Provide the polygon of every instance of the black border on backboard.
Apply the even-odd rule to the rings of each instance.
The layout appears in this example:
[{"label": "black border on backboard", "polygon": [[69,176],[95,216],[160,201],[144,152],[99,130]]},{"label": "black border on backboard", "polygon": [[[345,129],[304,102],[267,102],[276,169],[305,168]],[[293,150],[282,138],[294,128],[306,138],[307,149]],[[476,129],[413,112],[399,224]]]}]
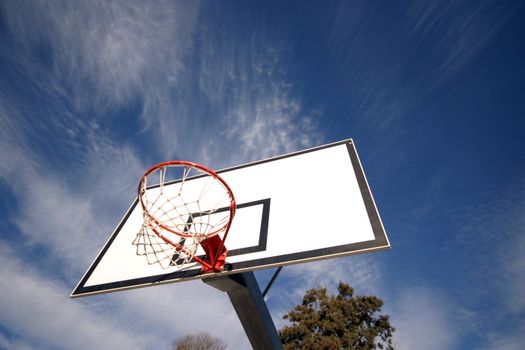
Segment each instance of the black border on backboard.
[{"label": "black border on backboard", "polygon": [[[367,252],[386,250],[390,245],[356,150],[352,138],[337,142],[309,149],[234,167],[218,171],[219,174],[243,168],[320,150],[345,144],[350,158],[371,225],[374,236],[373,240],[338,246],[295,253],[231,264],[231,270],[222,272],[220,274],[228,274],[237,273],[272,267],[301,263],[311,261],[351,255]],[[135,200],[131,207],[84,276],[72,293],[70,297],[78,297],[115,291],[150,286],[163,283],[171,283],[183,280],[212,277],[218,275],[213,273],[203,274],[196,269],[158,275],[149,277],[126,280],[91,286],[85,286],[85,284],[120,231],[125,222],[139,201]],[[235,255],[264,250],[266,245],[266,240],[270,211],[270,198],[259,201],[242,204],[239,206],[263,204],[263,215],[261,223],[261,233],[259,246],[244,248],[249,250],[240,252],[232,251]]]}]

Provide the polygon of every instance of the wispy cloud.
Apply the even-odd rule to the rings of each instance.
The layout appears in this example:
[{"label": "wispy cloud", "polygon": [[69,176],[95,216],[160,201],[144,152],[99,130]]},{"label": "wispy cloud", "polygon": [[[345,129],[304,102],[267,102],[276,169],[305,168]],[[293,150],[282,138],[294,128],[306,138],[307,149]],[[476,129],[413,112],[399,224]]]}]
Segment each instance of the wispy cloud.
[{"label": "wispy cloud", "polygon": [[[313,116],[302,110],[300,103],[290,95],[289,91],[276,88],[266,92],[253,100],[240,100],[228,113],[223,123],[221,123],[219,135],[211,142],[205,143],[208,148],[206,158],[210,159],[219,158],[225,158],[234,163],[252,161],[310,147],[321,143],[323,137]],[[217,144],[229,145],[226,147],[213,147]]]},{"label": "wispy cloud", "polygon": [[2,295],[0,302],[0,320],[3,326],[15,331],[14,333],[28,340],[23,341],[2,339],[4,342],[19,348],[33,348],[33,344],[39,344],[39,347],[51,347],[57,349],[86,348],[119,348],[123,347],[133,349],[145,348],[150,336],[146,332],[138,334],[125,330],[110,319],[108,313],[98,308],[90,308],[64,298],[65,286],[47,277],[40,270],[39,264],[33,265],[33,258],[22,262],[20,252],[14,252],[3,243],[0,247],[0,267]]},{"label": "wispy cloud", "polygon": [[523,229],[525,226],[524,218],[525,208],[518,220],[522,220],[516,222],[516,226],[521,228],[514,237],[511,237],[508,243],[510,245],[504,250],[508,253],[501,252],[502,259],[500,261],[502,267],[506,273],[504,279],[508,288],[507,308],[515,315],[519,315],[525,312],[525,277],[525,260],[523,257],[523,252],[525,252],[525,230]]},{"label": "wispy cloud", "polygon": [[487,344],[482,348],[493,350],[520,350],[523,348],[523,344],[525,344],[525,322],[521,321],[518,321],[517,324],[513,325],[511,330],[505,330],[500,333],[490,332],[487,336]]},{"label": "wispy cloud", "polygon": [[[18,47],[16,62],[24,62],[24,71],[31,70],[35,72],[33,85],[54,92],[54,98],[69,102],[68,110],[60,113],[69,116],[70,134],[77,136],[80,130],[74,126],[82,120],[80,129],[86,128],[87,120],[97,120],[100,125],[107,125],[107,120],[121,118],[120,109],[133,105],[142,123],[141,137],[159,156],[153,162],[175,157],[191,158],[215,166],[223,166],[298,149],[320,143],[323,138],[314,122],[316,115],[303,109],[288,80],[285,67],[286,44],[276,39],[275,32],[241,35],[243,29],[235,28],[216,32],[206,23],[196,26],[198,16],[206,16],[207,21],[227,21],[231,14],[225,10],[220,19],[208,13],[200,13],[198,3],[147,3],[128,1],[107,3],[99,1],[88,4],[81,2],[64,2],[59,6],[45,2],[5,6]],[[44,47],[40,57],[29,58],[36,47]],[[33,26],[25,25],[29,19]],[[52,71],[47,74],[40,71]]]},{"label": "wispy cloud", "polygon": [[[20,67],[21,77],[31,81],[22,88],[42,97],[41,101],[34,102],[43,112],[33,121],[48,119],[48,124],[55,126],[52,130],[81,149],[83,133],[90,125],[97,125],[103,130],[108,131],[110,125],[120,125],[121,132],[119,136],[123,142],[137,142],[137,136],[144,141],[145,148],[154,151],[160,150],[164,157],[168,154],[173,154],[173,147],[181,146],[179,135],[184,135],[189,130],[183,127],[188,113],[180,113],[192,105],[173,98],[177,94],[181,96],[186,87],[179,77],[187,67],[183,61],[193,43],[193,34],[199,7],[198,1],[192,3],[163,1],[145,3],[138,1],[95,2],[67,1],[49,3],[44,1],[8,3],[3,5],[12,35],[13,46],[3,52],[4,57]],[[115,137],[119,132],[113,129],[108,137]]]},{"label": "wispy cloud", "polygon": [[[505,184],[485,183],[481,190],[469,184],[459,184],[460,190],[454,189],[451,195],[443,191],[443,186],[450,186],[457,173],[444,170],[428,183],[421,203],[408,221],[420,222],[428,222],[436,219],[436,213],[440,213],[439,219],[435,226],[438,232],[445,230],[454,234],[439,235],[439,254],[433,254],[431,261],[445,271],[452,269],[461,277],[440,276],[447,284],[456,286],[447,291],[447,297],[438,302],[444,303],[443,311],[448,318],[461,315],[467,319],[463,322],[455,322],[456,337],[460,339],[468,333],[478,333],[483,340],[478,346],[491,349],[516,346],[522,338],[525,291],[524,279],[525,271],[522,254],[525,247],[524,230],[525,220],[524,184],[519,171],[508,177]],[[450,309],[450,302],[461,305],[461,310],[456,307]],[[472,191],[477,191],[477,197],[472,197]],[[398,309],[393,315],[400,314]],[[503,323],[506,327],[498,327]]]},{"label": "wispy cloud", "polygon": [[[173,114],[161,113],[157,121],[161,146],[170,154],[176,153],[188,156],[215,167],[224,167],[296,150],[322,143],[323,135],[316,120],[318,116],[315,112],[305,109],[288,76],[286,42],[275,35],[275,31],[259,32],[244,27],[225,10],[221,8],[220,17],[207,18],[211,23],[206,23],[196,31],[196,41],[201,44],[193,50],[194,61],[188,62],[188,68],[181,76],[181,80],[186,81],[189,89],[174,94],[172,104]],[[236,22],[236,27],[225,26],[223,31],[211,30],[216,21],[223,23]]]},{"label": "wispy cloud", "polygon": [[[496,292],[505,294],[505,298],[501,300],[504,307],[516,314],[525,310],[523,281],[521,277],[525,271],[521,251],[525,244],[524,235],[525,213],[525,187],[522,179],[514,178],[514,181],[510,181],[503,187],[493,187],[487,186],[484,192],[474,204],[466,199],[463,205],[456,204],[456,223],[458,230],[455,239],[456,244],[475,261],[477,268],[464,272],[473,281],[486,292]],[[490,276],[490,284],[486,284],[486,276]]]},{"label": "wispy cloud", "polygon": [[116,1],[112,2],[98,1],[87,3],[80,1],[61,1],[52,3],[42,1],[5,4],[8,22],[16,37],[18,48],[23,50],[27,59],[38,45],[44,49],[39,53],[44,57],[34,57],[52,71],[57,80],[61,79],[65,89],[70,88],[76,105],[82,109],[96,106],[95,113],[109,105],[115,106],[141,96],[149,96],[149,90],[153,81],[176,83],[177,74],[182,67],[181,59],[186,47],[191,44],[191,36],[198,4],[188,4],[163,1],[145,3],[138,1]]},{"label": "wispy cloud", "polygon": [[[125,199],[129,201],[133,198],[134,181],[129,178],[133,176],[138,177],[143,167],[132,152],[126,146],[116,147],[109,139],[94,135],[85,137],[91,144],[81,153],[77,153],[78,159],[70,168],[59,168],[58,170],[43,157],[33,150],[24,128],[15,123],[20,115],[15,111],[2,110],[0,114],[0,123],[7,128],[2,128],[0,144],[1,148],[0,155],[1,163],[0,176],[15,196],[16,203],[11,203],[9,220],[22,234],[24,238],[17,237],[16,241],[27,247],[38,243],[52,252],[61,260],[67,261],[67,265],[74,270],[86,264],[93,254],[88,251],[97,252],[99,241],[104,239],[104,232],[110,232],[116,217],[121,215],[118,205]],[[113,191],[105,190],[108,185]],[[84,130],[88,135],[90,130]]]},{"label": "wispy cloud", "polygon": [[[406,133],[408,125],[423,123],[434,114],[426,108],[427,104],[444,85],[454,79],[468,79],[472,67],[480,68],[489,49],[514,14],[512,6],[505,2],[484,1],[476,2],[463,1],[445,2],[437,0],[412,1],[407,7],[372,3],[364,1],[338,3],[330,12],[331,31],[326,35],[327,52],[334,67],[330,77],[331,89],[327,99],[340,95],[340,88],[344,86],[346,99],[344,104],[348,113],[347,122],[362,138],[381,139],[373,147],[383,147],[379,153],[389,152],[392,156],[389,160],[393,167],[403,155],[397,152],[404,140],[413,136]],[[441,118],[431,121],[439,124]],[[372,147],[371,152],[377,151]]]},{"label": "wispy cloud", "polygon": [[434,87],[448,80],[456,75],[482,54],[484,49],[491,43],[497,33],[510,18],[513,13],[507,4],[502,3],[497,7],[493,1],[483,1],[472,3],[465,1],[459,1],[446,3],[436,0],[423,1],[413,2],[406,13],[406,24],[409,35],[414,40],[424,42],[428,48],[428,72],[429,76],[424,77],[427,81],[421,81],[421,86],[426,86]]},{"label": "wispy cloud", "polygon": [[453,314],[457,312],[451,304],[449,299],[445,298],[434,291],[424,288],[412,288],[403,290],[399,297],[394,303],[394,305],[387,305],[386,309],[391,316],[391,321],[396,329],[393,340],[394,345],[402,349],[423,349],[427,350],[440,349],[453,349],[461,335],[456,326],[461,325]]},{"label": "wispy cloud", "polygon": [[21,339],[17,337],[9,337],[11,338],[4,337],[1,333],[0,336],[0,347],[4,349],[28,350],[34,350],[38,349],[38,347],[31,344],[30,344],[29,340],[25,339]]},{"label": "wispy cloud", "polygon": [[[497,301],[493,301],[488,305],[476,305],[477,318],[481,319],[478,324],[478,330],[485,332],[487,341],[484,347],[488,349],[518,349],[523,346],[525,325],[523,316],[525,311],[525,266],[523,255],[525,247],[525,189],[523,180],[518,175],[518,179],[509,182],[502,191],[490,191],[484,196],[486,200],[476,205],[470,210],[466,210],[467,218],[462,224],[462,228],[457,237],[466,253],[475,257],[476,269],[468,271],[468,275],[474,283],[482,300],[490,300],[491,296],[498,295]],[[476,240],[476,248],[464,245],[469,238]],[[506,325],[503,327],[494,327],[495,321]]]}]

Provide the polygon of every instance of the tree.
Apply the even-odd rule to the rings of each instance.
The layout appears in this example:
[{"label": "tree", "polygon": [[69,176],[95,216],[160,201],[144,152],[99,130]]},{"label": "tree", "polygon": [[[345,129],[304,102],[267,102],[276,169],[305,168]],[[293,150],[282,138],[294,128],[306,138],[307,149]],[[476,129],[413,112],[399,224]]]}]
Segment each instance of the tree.
[{"label": "tree", "polygon": [[221,339],[215,338],[210,335],[206,333],[198,333],[184,336],[173,343],[172,348],[174,350],[226,350],[226,345]]},{"label": "tree", "polygon": [[326,288],[309,289],[303,298],[303,302],[283,317],[290,321],[291,325],[283,327],[278,333],[285,349],[383,349],[394,350],[391,338],[395,329],[389,324],[389,315],[375,315],[380,312],[383,304],[382,300],[374,296],[354,296],[353,287],[340,281],[338,288],[339,295],[335,296],[328,296]]}]

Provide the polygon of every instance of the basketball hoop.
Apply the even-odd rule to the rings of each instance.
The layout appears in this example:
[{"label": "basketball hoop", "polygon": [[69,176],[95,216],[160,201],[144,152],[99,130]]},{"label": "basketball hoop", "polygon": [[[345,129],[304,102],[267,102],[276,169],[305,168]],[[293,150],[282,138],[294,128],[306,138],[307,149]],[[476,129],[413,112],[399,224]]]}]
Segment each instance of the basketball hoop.
[{"label": "basketball hoop", "polygon": [[[154,166],[143,175],[138,186],[138,197],[143,213],[143,223],[133,242],[136,247],[136,253],[147,258],[148,264],[158,264],[164,269],[175,266],[183,267],[190,262],[201,263],[203,272],[217,272],[223,270],[227,254],[227,250],[224,244],[236,210],[235,198],[228,184],[215,172],[201,165],[191,162],[175,160],[161,163]],[[198,247],[201,246],[205,255],[199,255]]]}]

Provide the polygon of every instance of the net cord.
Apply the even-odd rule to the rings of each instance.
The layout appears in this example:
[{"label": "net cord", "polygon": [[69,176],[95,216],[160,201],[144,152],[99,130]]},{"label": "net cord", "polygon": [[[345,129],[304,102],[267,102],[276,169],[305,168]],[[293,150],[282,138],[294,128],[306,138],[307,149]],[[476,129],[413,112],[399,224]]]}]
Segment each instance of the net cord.
[{"label": "net cord", "polygon": [[[193,261],[209,268],[214,268],[208,263],[196,255],[197,249],[202,241],[207,238],[224,232],[223,243],[226,238],[235,210],[235,201],[230,188],[218,175],[208,169],[193,163],[181,161],[173,161],[159,164],[146,172],[141,180],[138,190],[140,200],[143,210],[143,223],[133,242],[136,247],[136,255],[145,255],[148,263],[153,264],[157,263],[163,268],[168,268],[175,265],[185,265]],[[205,181],[196,200],[186,202],[183,197],[186,182],[194,173],[198,176],[205,176]],[[171,168],[179,168],[182,167],[182,175],[178,187],[178,191],[171,197],[165,193],[166,175]],[[214,186],[219,186],[224,193],[210,209],[204,210],[201,202],[209,193]],[[216,222],[211,222],[212,214],[216,213],[224,206],[229,207],[224,216]],[[158,170],[159,184],[148,187],[148,177]],[[180,236],[178,243],[168,237],[168,233],[174,233]],[[157,189],[158,193],[154,198],[150,198],[151,189]],[[191,210],[194,205],[198,210]],[[217,257],[210,261],[216,261]]]}]

